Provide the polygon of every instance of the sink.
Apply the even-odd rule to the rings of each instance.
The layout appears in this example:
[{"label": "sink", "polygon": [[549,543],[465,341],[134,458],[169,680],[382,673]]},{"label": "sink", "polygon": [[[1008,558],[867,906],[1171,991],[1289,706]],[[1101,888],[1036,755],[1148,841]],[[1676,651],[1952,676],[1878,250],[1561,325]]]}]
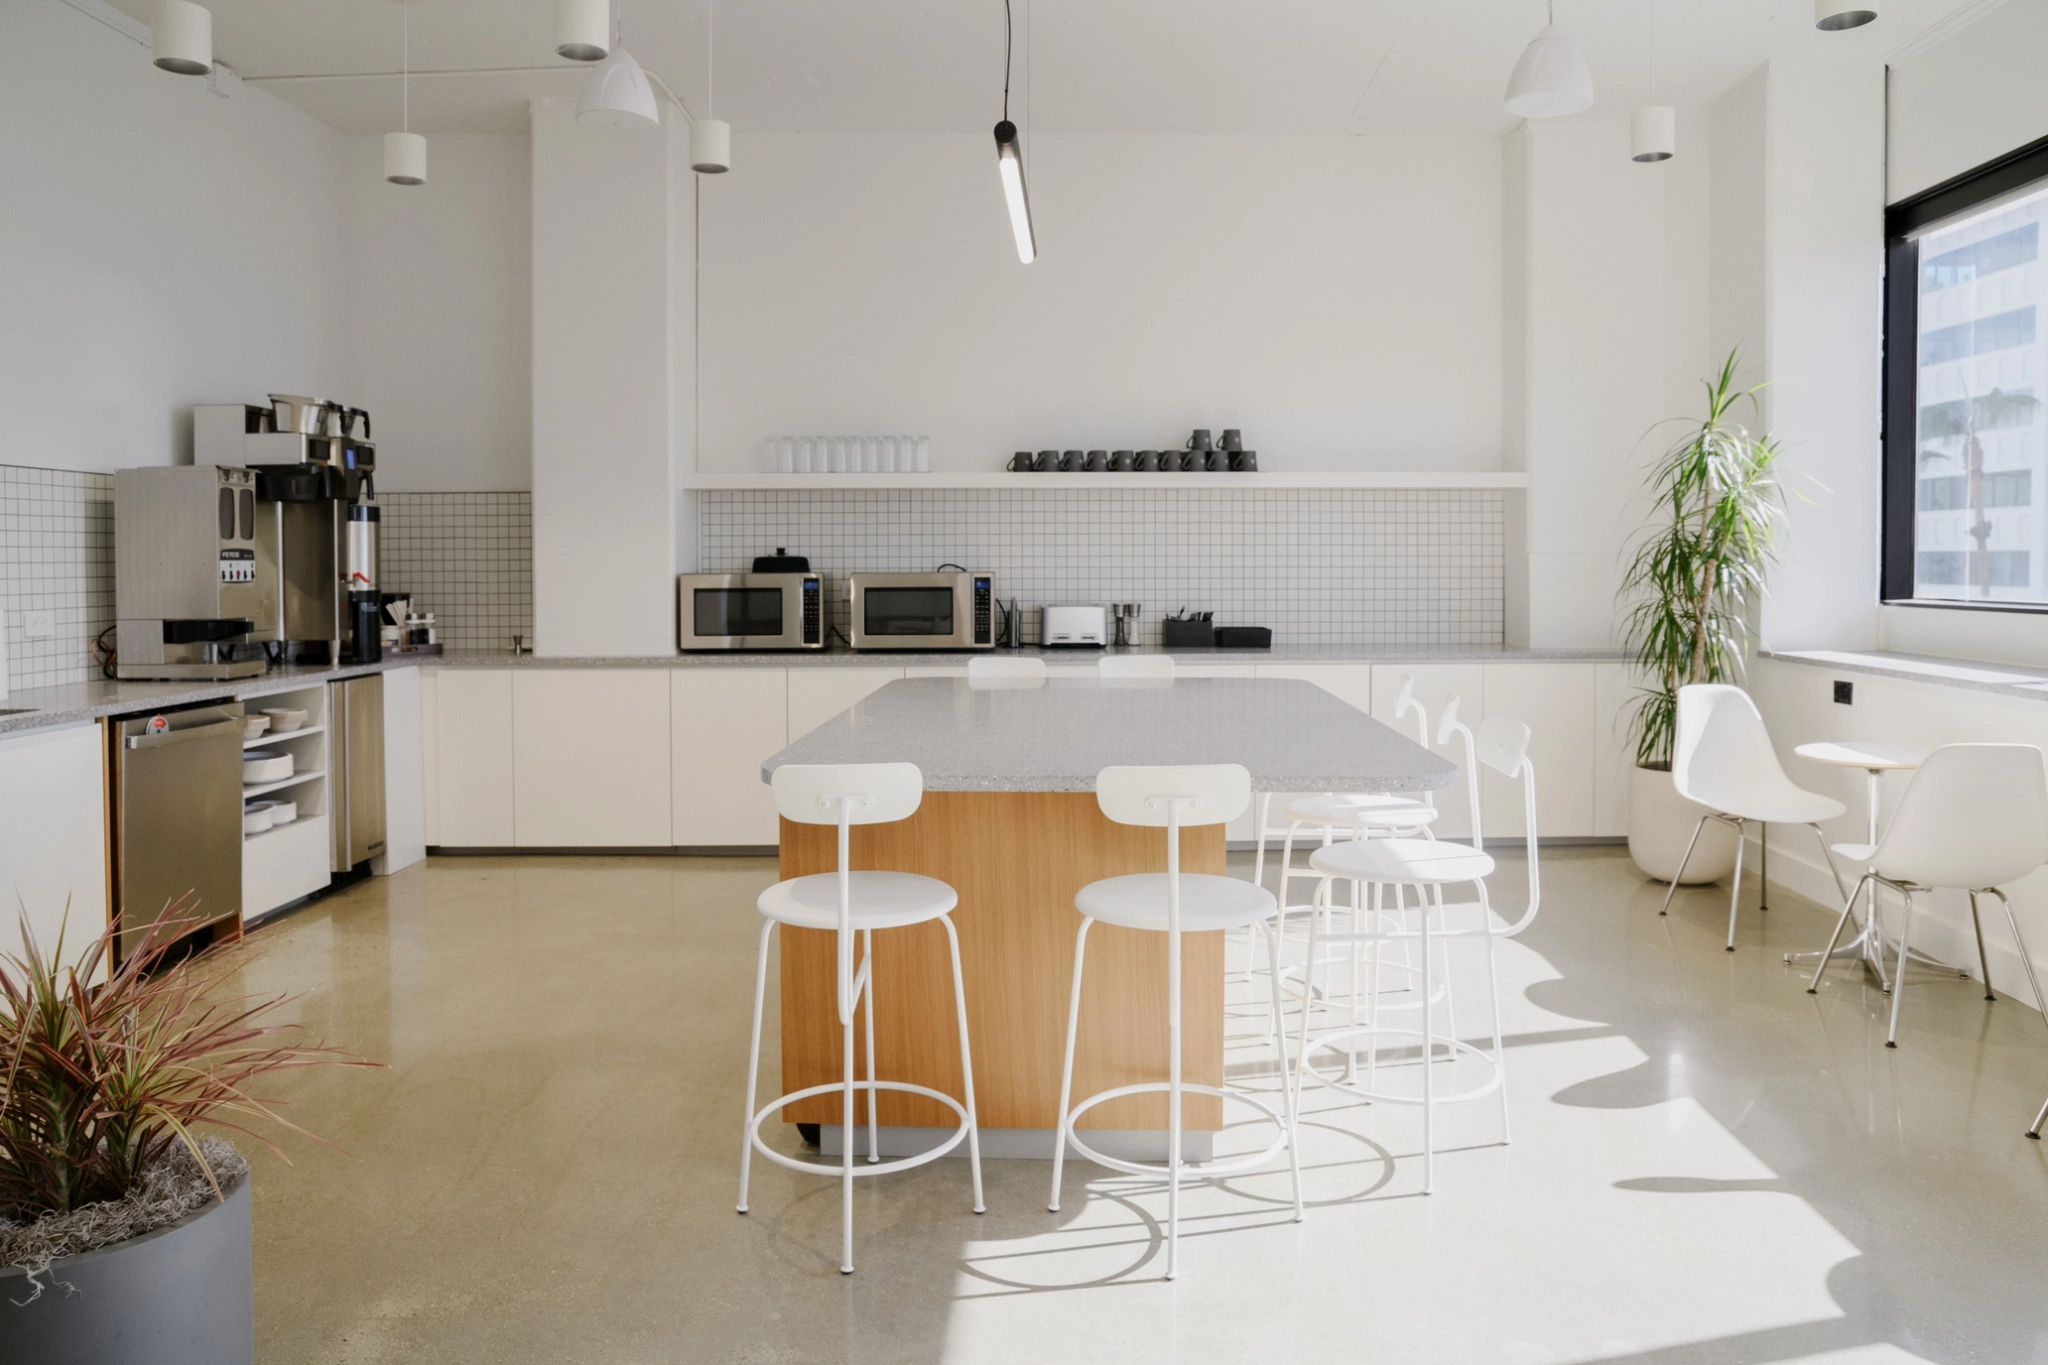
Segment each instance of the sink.
[{"label": "sink", "polygon": [[38,708],[12,708],[0,707],[0,716],[11,716],[16,715],[31,714],[35,712]]}]

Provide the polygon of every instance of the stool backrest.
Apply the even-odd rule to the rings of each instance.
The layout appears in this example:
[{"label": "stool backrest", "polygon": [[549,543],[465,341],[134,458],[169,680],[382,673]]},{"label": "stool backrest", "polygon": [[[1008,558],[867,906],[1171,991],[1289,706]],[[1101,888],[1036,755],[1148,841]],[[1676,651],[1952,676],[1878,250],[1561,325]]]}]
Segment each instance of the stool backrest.
[{"label": "stool backrest", "polygon": [[910,817],[920,806],[923,791],[921,770],[912,763],[830,765],[784,765],[773,771],[771,785],[776,807],[782,816],[799,824],[840,825],[842,805],[846,811],[845,823],[855,825],[895,822]]},{"label": "stool backrest", "polygon": [[1446,745],[1454,733],[1463,737],[1473,846],[1483,849],[1479,767],[1482,763],[1509,778],[1519,778],[1522,785],[1529,901],[1521,918],[1501,932],[1511,937],[1523,931],[1537,916],[1541,900],[1537,809],[1534,764],[1526,755],[1533,733],[1528,725],[1505,715],[1484,718],[1476,734],[1457,717],[1461,699],[1454,695],[1443,714],[1437,743]]},{"label": "stool backrest", "polygon": [[1098,663],[1098,676],[1107,679],[1173,679],[1175,675],[1174,659],[1168,655],[1105,655]]},{"label": "stool backrest", "polygon": [[1111,820],[1124,825],[1193,827],[1225,823],[1242,813],[1249,803],[1251,792],[1249,771],[1239,764],[1172,766],[1112,766],[1099,771],[1096,788],[1100,810]]},{"label": "stool backrest", "polygon": [[[1415,679],[1413,675],[1404,675],[1394,711],[1394,716],[1397,721],[1411,713],[1416,717],[1417,731],[1417,742],[1427,748],[1431,742],[1431,733],[1426,709],[1414,697]],[[1435,791],[1424,791],[1420,796],[1426,805],[1435,806]]]},{"label": "stool backrest", "polygon": [[996,679],[1043,679],[1048,675],[1043,659],[1028,656],[1012,657],[989,656],[972,658],[968,664],[968,678],[977,680]]},{"label": "stool backrest", "polygon": [[1913,776],[1870,862],[1881,876],[1921,886],[1981,890],[2013,882],[2048,862],[2048,774],[2041,749],[2030,744],[1952,744],[1933,751]]},{"label": "stool backrest", "polygon": [[1677,695],[1672,771],[1677,794],[1724,812],[1740,815],[1755,809],[1768,809],[1779,795],[1797,790],[1783,770],[1757,706],[1742,688],[1724,684],[1697,684],[1680,687]]}]

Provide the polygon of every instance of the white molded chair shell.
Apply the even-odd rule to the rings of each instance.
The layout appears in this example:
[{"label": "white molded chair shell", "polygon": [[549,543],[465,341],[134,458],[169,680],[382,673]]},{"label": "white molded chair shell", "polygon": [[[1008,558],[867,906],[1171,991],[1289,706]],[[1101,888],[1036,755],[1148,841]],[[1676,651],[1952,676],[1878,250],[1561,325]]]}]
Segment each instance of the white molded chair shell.
[{"label": "white molded chair shell", "polygon": [[1169,808],[1178,808],[1177,824],[1186,827],[1220,824],[1236,818],[1249,804],[1251,792],[1249,771],[1240,764],[1170,766],[1113,766],[1100,770],[1097,781],[1098,804],[1104,815],[1122,825],[1163,827],[1169,824]]},{"label": "white molded chair shell", "polygon": [[1169,655],[1138,654],[1134,655],[1106,655],[1098,661],[1098,673],[1101,678],[1132,679],[1173,679],[1175,675],[1174,659]]},{"label": "white molded chair shell", "polygon": [[1677,794],[1732,816],[1772,823],[1812,824],[1842,816],[1847,808],[1840,801],[1800,788],[1785,774],[1758,709],[1743,688],[1723,684],[1697,684],[1681,687],[1678,692],[1672,770]]},{"label": "white molded chair shell", "polygon": [[1043,679],[1048,675],[1043,659],[1028,656],[1014,657],[974,657],[968,664],[968,678],[977,680],[998,679]]},{"label": "white molded chair shell", "polygon": [[772,773],[771,786],[778,813],[791,821],[805,824],[838,825],[840,799],[853,798],[847,822],[855,825],[896,822],[907,818],[920,807],[923,790],[921,770],[912,763],[829,765],[783,765]]},{"label": "white molded chair shell", "polygon": [[1531,728],[1523,722],[1504,716],[1493,716],[1482,721],[1476,736],[1476,752],[1479,760],[1511,779],[1519,774],[1532,736]]},{"label": "white molded chair shell", "polygon": [[1881,840],[1869,856],[1872,869],[1888,880],[1919,886],[1981,890],[2012,883],[2048,862],[2048,773],[2040,748],[2024,744],[1969,743],[1944,746],[1934,751],[1914,774]]}]

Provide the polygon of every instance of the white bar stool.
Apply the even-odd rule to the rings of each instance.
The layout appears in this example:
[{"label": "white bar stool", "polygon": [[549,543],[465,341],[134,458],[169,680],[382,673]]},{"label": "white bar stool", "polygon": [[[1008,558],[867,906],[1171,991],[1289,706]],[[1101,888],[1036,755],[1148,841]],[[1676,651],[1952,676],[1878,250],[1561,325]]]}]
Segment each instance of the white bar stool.
[{"label": "white bar stool", "polygon": [[[756,906],[764,918],[757,963],[738,1212],[747,1213],[751,1155],[756,1151],[777,1164],[802,1173],[838,1175],[842,1182],[842,1274],[853,1273],[852,1208],[854,1178],[892,1173],[935,1161],[966,1140],[969,1148],[974,1213],[984,1212],[968,1029],[959,941],[949,913],[958,902],[954,889],[940,880],[912,873],[850,870],[850,826],[903,821],[921,805],[922,775],[913,763],[855,765],[787,765],[774,770],[771,787],[779,814],[796,823],[837,826],[837,871],[781,881],[761,893]],[[875,1078],[872,961],[872,933],[934,921],[944,925],[950,948],[965,1103],[926,1086]],[[763,1008],[771,936],[777,924],[836,933],[836,1000],[844,1042],[842,1080],[785,1094],[756,1110]],[[768,1147],[759,1133],[763,1122],[788,1104],[837,1091],[842,1094],[842,1157],[837,1167],[790,1157]],[[913,1156],[882,1162],[878,1151],[877,1091],[915,1094],[943,1103],[960,1117],[955,1131],[935,1148]],[[865,1092],[868,1133],[867,1166],[855,1164],[855,1091]],[[855,1079],[854,1015],[865,1004],[867,1080]]]},{"label": "white bar stool", "polygon": [[1807,991],[1814,993],[1865,883],[1886,886],[1904,898],[1893,984],[1887,1047],[1895,1048],[1915,896],[1944,886],[1968,892],[1986,999],[1994,1001],[1977,902],[1980,894],[1996,895],[2004,907],[2039,1010],[2044,1008],[2040,985],[2010,903],[1999,886],[2026,876],[2048,862],[2048,773],[2038,746],[2013,744],[1955,744],[1930,753],[1911,780],[1887,829],[1875,844],[1837,844],[1832,851],[1867,869],[1849,894]]},{"label": "white bar stool", "polygon": [[1047,676],[1046,665],[1042,659],[1030,656],[981,656],[970,659],[968,666],[968,677],[972,680],[1044,680]]},{"label": "white bar stool", "polygon": [[[1182,1161],[1182,1095],[1192,1092],[1248,1105],[1276,1125],[1279,1137],[1261,1152],[1202,1163],[1197,1174],[1206,1179],[1242,1173],[1265,1165],[1282,1147],[1288,1148],[1297,1222],[1303,1214],[1293,1101],[1284,1043],[1280,1051],[1281,1113],[1243,1091],[1182,1081],[1181,952],[1183,932],[1227,931],[1259,923],[1267,927],[1270,959],[1277,980],[1277,940],[1271,932],[1277,902],[1264,888],[1236,878],[1180,872],[1180,828],[1228,823],[1250,803],[1250,775],[1242,765],[1104,768],[1097,777],[1098,804],[1104,815],[1119,824],[1167,828],[1166,873],[1131,874],[1090,882],[1077,893],[1075,904],[1083,918],[1077,935],[1049,1210],[1059,1212],[1064,1159],[1068,1146],[1098,1165],[1136,1175],[1166,1175],[1169,1190],[1167,1279],[1176,1277],[1180,1182],[1189,1164]],[[1114,1087],[1072,1103],[1072,1079],[1088,931],[1096,921],[1164,934],[1167,939],[1169,1079]],[[1075,1121],[1092,1107],[1120,1096],[1162,1092],[1168,1095],[1168,1158],[1164,1165],[1118,1159],[1091,1149],[1075,1132]],[[1280,1017],[1277,996],[1273,1000],[1275,1027]]]},{"label": "white bar stool", "polygon": [[1168,654],[1127,654],[1123,655],[1105,655],[1097,662],[1098,676],[1103,679],[1134,680],[1173,680],[1175,676],[1174,659]]},{"label": "white bar stool", "polygon": [[[1425,965],[1433,964],[1432,944],[1476,936],[1485,940],[1492,1009],[1492,1052],[1490,1056],[1450,1033],[1436,1033],[1430,1007],[1434,992],[1426,991],[1418,1027],[1387,1027],[1375,1017],[1324,1031],[1311,1042],[1309,1006],[1303,1009],[1300,1044],[1296,1051],[1296,1090],[1311,1074],[1322,1084],[1369,1101],[1418,1105],[1423,1109],[1424,1193],[1433,1193],[1433,1112],[1436,1104],[1471,1100],[1499,1090],[1504,1143],[1511,1140],[1494,939],[1517,936],[1534,920],[1541,905],[1534,770],[1526,752],[1532,731],[1519,721],[1497,716],[1485,718],[1476,736],[1457,719],[1458,701],[1454,697],[1443,718],[1438,741],[1445,744],[1453,733],[1463,736],[1469,770],[1476,774],[1479,762],[1522,782],[1530,901],[1521,919],[1502,929],[1494,928],[1485,880],[1496,869],[1495,861],[1483,851],[1480,804],[1475,782],[1471,785],[1473,845],[1419,838],[1372,839],[1338,843],[1314,851],[1310,863],[1322,876],[1316,900],[1326,904],[1331,882],[1338,879],[1416,888],[1424,902],[1416,930],[1390,926],[1377,915],[1332,940],[1378,943],[1419,938]],[[1377,1050],[1381,1035],[1414,1038],[1419,1045],[1422,1072],[1420,1096],[1377,1090]],[[1358,1037],[1372,1040],[1367,1082],[1358,1085],[1351,1061],[1342,1080],[1321,1073],[1309,1062],[1312,1053]],[[1476,888],[1480,923],[1469,929],[1432,928],[1431,908],[1444,920],[1443,885],[1467,882]],[[1489,1063],[1487,1080],[1453,1094],[1437,1096],[1434,1081],[1439,1048],[1448,1060],[1464,1055]],[[1318,916],[1310,916],[1310,962],[1315,960]]]}]

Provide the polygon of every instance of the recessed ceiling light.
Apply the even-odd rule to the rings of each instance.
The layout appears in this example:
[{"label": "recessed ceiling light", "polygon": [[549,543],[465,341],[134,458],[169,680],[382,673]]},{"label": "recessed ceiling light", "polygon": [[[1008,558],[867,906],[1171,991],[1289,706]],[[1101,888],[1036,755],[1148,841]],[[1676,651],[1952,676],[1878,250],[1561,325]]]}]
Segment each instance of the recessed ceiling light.
[{"label": "recessed ceiling light", "polygon": [[1874,0],[1815,0],[1815,26],[1822,31],[1834,32],[1857,28],[1872,22],[1878,17]]}]

